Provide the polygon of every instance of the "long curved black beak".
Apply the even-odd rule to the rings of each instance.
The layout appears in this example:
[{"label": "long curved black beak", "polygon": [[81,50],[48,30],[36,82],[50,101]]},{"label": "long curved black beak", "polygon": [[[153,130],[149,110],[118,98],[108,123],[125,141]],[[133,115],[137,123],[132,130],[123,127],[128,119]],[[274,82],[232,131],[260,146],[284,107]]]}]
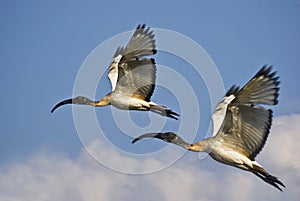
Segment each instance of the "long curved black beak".
[{"label": "long curved black beak", "polygon": [[146,133],[148,134],[144,134],[136,138],[132,141],[132,144],[136,142],[145,138],[154,138],[163,139],[160,137],[161,133]]},{"label": "long curved black beak", "polygon": [[168,132],[164,133],[150,133],[144,134],[136,138],[131,142],[134,143],[142,139],[147,138],[156,138],[164,141],[170,143],[180,146],[186,149],[189,149],[191,145],[192,144],[190,144],[186,142],[176,134],[172,132]]},{"label": "long curved black beak", "polygon": [[73,99],[68,99],[63,101],[62,101],[55,105],[51,111],[52,114],[58,107],[59,107],[66,104],[72,104],[73,103]]},{"label": "long curved black beak", "polygon": [[147,138],[157,138],[159,139],[167,142],[176,144],[177,143],[173,141],[176,140],[174,141],[179,140],[183,141],[182,140],[177,134],[171,132],[167,132],[165,133],[150,133],[144,134],[136,138],[131,142],[134,143],[142,139]]}]

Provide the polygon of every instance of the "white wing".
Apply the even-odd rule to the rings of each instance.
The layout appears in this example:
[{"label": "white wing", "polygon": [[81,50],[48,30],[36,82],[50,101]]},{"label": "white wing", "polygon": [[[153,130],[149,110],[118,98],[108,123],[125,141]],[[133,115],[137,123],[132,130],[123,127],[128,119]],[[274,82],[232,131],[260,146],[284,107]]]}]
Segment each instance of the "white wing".
[{"label": "white wing", "polygon": [[118,79],[118,75],[119,71],[118,69],[119,63],[122,57],[124,51],[123,48],[119,47],[115,53],[114,57],[113,58],[112,63],[110,65],[109,70],[108,77],[110,81],[112,89],[112,91],[114,91],[116,87]]}]

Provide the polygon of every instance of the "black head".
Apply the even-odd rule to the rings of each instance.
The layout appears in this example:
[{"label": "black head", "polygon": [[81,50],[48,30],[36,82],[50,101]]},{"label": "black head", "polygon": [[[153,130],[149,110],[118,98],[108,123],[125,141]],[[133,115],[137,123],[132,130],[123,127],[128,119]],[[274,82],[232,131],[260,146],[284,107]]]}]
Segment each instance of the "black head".
[{"label": "black head", "polygon": [[78,97],[72,99],[68,99],[60,102],[56,105],[55,105],[51,111],[51,113],[53,112],[59,107],[66,104],[72,104],[87,105],[93,105],[94,103],[95,102],[87,98],[82,96],[78,96]]},{"label": "black head", "polygon": [[142,139],[147,138],[157,138],[166,142],[174,144],[182,147],[186,149],[189,149],[191,145],[192,144],[190,144],[186,142],[176,134],[172,132],[168,132],[164,133],[148,133],[140,136],[136,138],[131,142],[134,143]]},{"label": "black head", "polygon": [[94,101],[93,101],[86,97],[82,96],[78,96],[78,97],[72,99],[72,104],[87,105],[93,105]]},{"label": "black head", "polygon": [[136,143],[135,142],[145,138],[157,138],[162,140],[166,142],[177,144],[177,141],[181,143],[183,141],[179,136],[172,132],[168,132],[164,133],[150,133],[144,134],[136,138],[132,141],[132,143]]}]

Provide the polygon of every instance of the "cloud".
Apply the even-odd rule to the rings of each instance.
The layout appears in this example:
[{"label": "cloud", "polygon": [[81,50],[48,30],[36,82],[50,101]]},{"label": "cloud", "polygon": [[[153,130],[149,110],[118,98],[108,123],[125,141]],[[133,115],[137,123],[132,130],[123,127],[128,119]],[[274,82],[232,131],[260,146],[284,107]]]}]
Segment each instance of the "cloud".
[{"label": "cloud", "polygon": [[[290,115],[275,118],[270,136],[263,150],[256,159],[266,170],[275,175],[286,184],[287,188],[282,193],[250,173],[218,163],[207,157],[201,160],[196,153],[188,153],[175,164],[165,169],[152,174],[139,175],[123,174],[102,166],[96,161],[84,150],[74,159],[49,151],[43,151],[32,156],[24,162],[6,166],[0,168],[0,200],[11,201],[30,201],[34,200],[45,201],[61,201],[70,200],[74,201],[115,200],[157,200],[174,201],[185,200],[194,201],[203,200],[207,201],[214,200],[298,200],[300,193],[300,161],[298,156],[300,137],[299,133],[300,127],[300,115]],[[148,166],[158,167],[162,162],[163,158],[157,159],[142,160],[120,154],[114,149],[106,149],[105,155],[111,158],[113,164],[127,167],[132,170],[139,170],[139,167]]]}]

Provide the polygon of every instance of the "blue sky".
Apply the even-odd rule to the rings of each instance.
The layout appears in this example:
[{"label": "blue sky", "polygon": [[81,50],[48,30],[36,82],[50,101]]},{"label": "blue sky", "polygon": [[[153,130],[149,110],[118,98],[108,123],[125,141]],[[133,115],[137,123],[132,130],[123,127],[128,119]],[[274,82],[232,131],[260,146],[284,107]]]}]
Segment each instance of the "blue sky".
[{"label": "blue sky", "polygon": [[[185,35],[195,41],[209,54],[219,71],[226,90],[233,84],[244,85],[263,64],[273,64],[280,77],[281,85],[279,106],[273,107],[278,123],[276,128],[280,129],[280,122],[295,122],[300,112],[299,78],[300,26],[300,1],[228,1],[224,2],[214,1],[183,1],[164,2],[155,0],[150,2],[132,1],[112,1],[108,2],[92,1],[1,1],[0,8],[1,44],[0,48],[1,62],[1,117],[0,168],[9,176],[0,176],[7,179],[26,164],[30,167],[35,165],[40,168],[42,177],[52,163],[59,168],[63,164],[71,164],[79,169],[83,166],[92,167],[89,174],[104,172],[108,181],[122,178],[120,188],[124,190],[124,200],[131,200],[127,190],[132,188],[150,195],[149,188],[156,188],[158,198],[166,192],[151,182],[157,177],[168,179],[173,174],[182,174],[191,179],[189,172],[184,172],[186,162],[193,164],[189,171],[204,171],[198,177],[204,177],[207,170],[208,179],[214,179],[214,173],[220,176],[220,171],[228,174],[228,178],[234,175],[246,182],[250,180],[269,191],[264,196],[276,193],[274,200],[291,199],[300,191],[293,190],[289,195],[283,193],[281,197],[268,186],[249,174],[233,169],[220,165],[210,160],[199,161],[197,154],[189,153],[172,167],[147,179],[146,185],[140,185],[144,177],[117,176],[97,163],[91,162],[78,136],[73,119],[71,107],[66,106],[50,114],[51,108],[60,100],[71,97],[77,73],[85,59],[96,47],[117,34],[132,30],[140,23],[146,23],[151,27],[171,30]],[[195,91],[198,100],[201,119],[196,140],[202,139],[208,130],[211,111],[208,93],[201,77],[193,76],[193,72],[184,61],[162,52],[156,56],[158,64],[167,65],[186,78]],[[137,154],[146,153],[164,148],[165,144],[157,141],[147,141],[134,145],[130,144],[131,138],[120,131],[115,124],[111,115],[111,107],[96,109],[97,118],[107,137],[115,145],[108,148],[112,153],[115,149]],[[282,163],[266,160],[271,154],[272,145],[265,147],[261,154],[266,152],[271,153],[260,158],[262,166],[268,164],[269,170],[279,177],[299,185],[300,181],[300,164],[290,165],[297,174],[296,178],[284,178],[285,166],[275,168]],[[152,97],[153,101],[167,106],[178,112],[182,111],[180,105],[171,92],[158,86]],[[157,121],[167,121],[162,130],[177,131],[182,121],[167,120],[157,115],[150,116]],[[132,118],[141,127],[149,125],[149,113],[131,112]],[[96,95],[98,99],[110,91],[109,83],[105,75],[100,81]],[[8,189],[0,191],[6,199],[17,200]],[[291,125],[286,127],[291,136],[297,132],[289,129],[297,126]],[[124,178],[132,179],[134,184],[127,186]],[[124,165],[134,160],[128,156],[128,160],[122,158]],[[59,200],[65,197],[62,191],[55,199]],[[106,69],[109,64],[110,56],[106,65],[98,67]],[[49,156],[49,162],[42,160],[44,156]],[[187,191],[177,196],[178,198],[189,193]],[[227,197],[235,201],[238,197]],[[118,114],[122,115],[122,111],[114,111]],[[272,142],[272,132],[268,140]],[[280,136],[274,137],[280,142]],[[168,196],[163,200],[172,200]],[[189,133],[184,133],[187,140]],[[300,151],[296,146],[293,151]],[[274,135],[278,133],[273,127]],[[108,52],[112,57],[114,52]],[[172,147],[173,151],[180,149]],[[127,44],[128,38],[122,45]],[[56,185],[51,183],[51,188]],[[55,178],[59,178],[56,173]]]}]

